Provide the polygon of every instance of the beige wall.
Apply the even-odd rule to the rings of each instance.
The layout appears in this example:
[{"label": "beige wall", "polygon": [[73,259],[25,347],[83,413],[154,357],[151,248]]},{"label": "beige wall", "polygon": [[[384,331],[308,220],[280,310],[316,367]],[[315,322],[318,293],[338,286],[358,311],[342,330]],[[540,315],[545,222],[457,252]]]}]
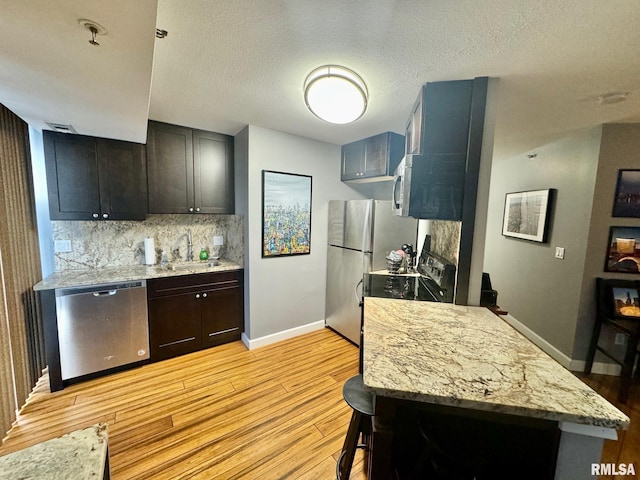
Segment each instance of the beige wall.
[{"label": "beige wall", "polygon": [[[584,266],[584,278],[577,324],[573,358],[580,360],[585,360],[595,313],[594,293],[596,277],[615,278],[638,278],[628,274],[603,272],[610,226],[633,226],[640,227],[640,218],[615,218],[611,217],[619,169],[640,169],[640,124],[612,124],[603,126],[592,214],[590,224],[588,245]],[[613,343],[613,332],[604,332],[602,342]],[[604,356],[597,354],[596,362],[606,360]],[[618,347],[621,356],[623,347]]]},{"label": "beige wall", "polygon": [[[582,286],[587,252],[602,129],[598,127],[500,162],[494,162],[491,175],[491,184],[484,264],[484,271],[490,273],[493,287],[499,292],[498,304],[519,321],[549,343],[568,358],[574,354],[574,343],[583,292]],[[548,188],[556,189],[557,193],[553,203],[548,242],[543,244],[505,237],[501,235],[505,193]],[[565,260],[554,259],[555,246],[565,247]],[[527,154],[534,153],[538,155],[531,160]]]},{"label": "beige wall", "polygon": [[[246,289],[245,334],[251,341],[324,321],[327,241],[328,201],[332,199],[352,199],[363,198],[362,194],[340,180],[341,146],[317,141],[255,126],[250,126],[236,137],[236,162],[240,162],[247,175],[246,185],[241,185],[237,195],[246,196],[246,200],[237,201],[236,213],[245,216],[247,228],[245,238],[245,268],[248,274]],[[262,210],[262,170],[271,170],[312,176],[311,253],[306,255],[283,257],[262,258],[261,248]]]}]

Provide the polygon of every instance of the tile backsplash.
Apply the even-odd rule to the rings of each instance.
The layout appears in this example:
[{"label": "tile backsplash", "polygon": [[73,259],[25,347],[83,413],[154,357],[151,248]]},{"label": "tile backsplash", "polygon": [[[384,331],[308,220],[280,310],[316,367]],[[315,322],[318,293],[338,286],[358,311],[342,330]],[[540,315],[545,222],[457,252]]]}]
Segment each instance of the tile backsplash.
[{"label": "tile backsplash", "polygon": [[144,238],[154,238],[158,263],[160,259],[160,251],[165,250],[170,261],[178,260],[172,254],[177,249],[182,260],[186,260],[187,244],[187,231],[191,229],[194,258],[197,259],[201,248],[206,248],[211,254],[215,254],[213,242],[214,235],[223,237],[223,245],[219,249],[219,255],[243,266],[244,250],[243,217],[239,215],[216,215],[199,214],[195,215],[149,215],[145,221],[52,221],[53,241],[68,239],[71,243],[71,252],[63,252],[55,253],[55,272],[76,269],[89,269],[116,266],[140,265],[145,263]]},{"label": "tile backsplash", "polygon": [[431,251],[450,261],[456,265],[458,264],[458,253],[460,244],[461,222],[437,220],[432,220],[430,232],[432,237],[431,240]]}]

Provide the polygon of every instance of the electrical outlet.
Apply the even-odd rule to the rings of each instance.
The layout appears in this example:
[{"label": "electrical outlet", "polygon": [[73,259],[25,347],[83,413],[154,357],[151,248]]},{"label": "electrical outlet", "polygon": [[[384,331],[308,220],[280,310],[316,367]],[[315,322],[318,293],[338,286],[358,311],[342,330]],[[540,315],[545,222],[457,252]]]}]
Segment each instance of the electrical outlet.
[{"label": "electrical outlet", "polygon": [[65,253],[70,252],[72,251],[71,242],[70,240],[58,240],[54,241],[54,253]]},{"label": "electrical outlet", "polygon": [[555,258],[558,259],[564,259],[565,249],[564,247],[556,247],[555,252]]},{"label": "electrical outlet", "polygon": [[615,338],[615,344],[618,345],[624,345],[625,343],[625,334],[621,333],[616,333]]},{"label": "electrical outlet", "polygon": [[224,236],[214,236],[213,239],[213,245],[216,246],[221,246],[224,244],[223,237]]}]

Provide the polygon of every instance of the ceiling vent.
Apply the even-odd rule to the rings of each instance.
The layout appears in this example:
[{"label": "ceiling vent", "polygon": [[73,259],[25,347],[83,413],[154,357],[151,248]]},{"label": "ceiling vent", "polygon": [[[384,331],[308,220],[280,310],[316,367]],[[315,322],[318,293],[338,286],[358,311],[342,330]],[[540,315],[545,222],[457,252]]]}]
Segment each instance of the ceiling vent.
[{"label": "ceiling vent", "polygon": [[45,122],[52,130],[57,132],[66,133],[77,134],[76,130],[70,125],[50,122]]}]

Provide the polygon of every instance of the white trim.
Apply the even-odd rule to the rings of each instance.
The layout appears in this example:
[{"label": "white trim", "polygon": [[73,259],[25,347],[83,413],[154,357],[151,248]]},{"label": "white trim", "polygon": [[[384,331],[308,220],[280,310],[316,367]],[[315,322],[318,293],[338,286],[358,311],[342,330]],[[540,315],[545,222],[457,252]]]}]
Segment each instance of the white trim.
[{"label": "white trim", "polygon": [[563,431],[573,433],[580,435],[615,440],[619,439],[618,438],[616,429],[598,426],[582,424],[578,424],[570,422],[560,422],[559,428]]},{"label": "white trim", "polygon": [[[500,316],[501,318],[540,348],[564,367],[572,371],[576,371],[580,372],[584,371],[586,361],[574,360],[562,352],[536,333],[509,314]],[[592,369],[592,373],[619,376],[621,368],[620,365],[601,362],[594,362]]]},{"label": "white trim", "polygon": [[325,328],[325,320],[321,320],[297,327],[267,335],[256,339],[249,339],[244,332],[242,333],[241,338],[246,347],[250,350],[295,337],[307,333]]}]

